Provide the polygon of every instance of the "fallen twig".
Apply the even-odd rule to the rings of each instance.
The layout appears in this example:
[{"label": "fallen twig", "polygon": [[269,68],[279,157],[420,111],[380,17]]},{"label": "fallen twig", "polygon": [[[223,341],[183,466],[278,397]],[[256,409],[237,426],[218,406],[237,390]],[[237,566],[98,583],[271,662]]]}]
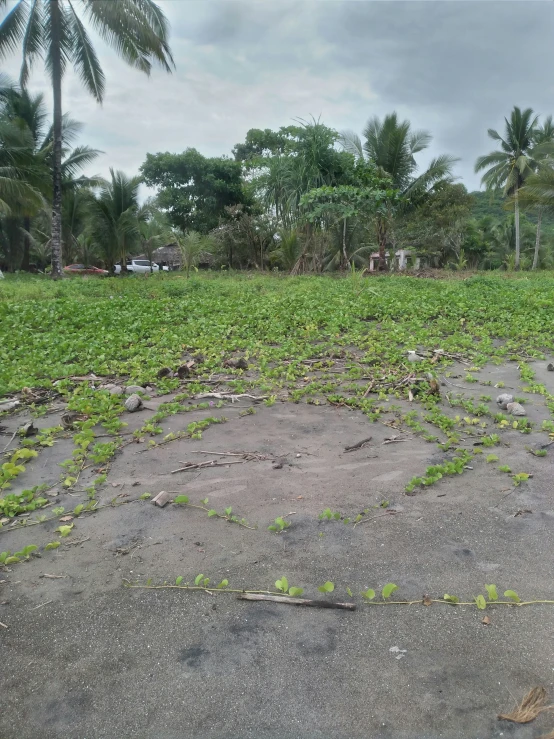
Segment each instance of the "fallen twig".
[{"label": "fallen twig", "polygon": [[389,516],[394,515],[399,513],[399,512],[391,509],[391,510],[379,515],[359,520],[353,524],[353,528],[354,528],[359,524],[365,523],[372,520],[385,516]]},{"label": "fallen twig", "polygon": [[52,574],[45,573],[38,576],[40,577],[38,578],[55,579],[65,579],[69,576],[52,575]]},{"label": "fallen twig", "polygon": [[211,460],[206,462],[200,463],[183,463],[186,465],[184,467],[171,471],[171,474],[179,473],[179,472],[210,467],[219,466],[227,466],[233,464],[242,464],[248,460],[242,459],[241,460],[237,460],[222,462],[218,462],[215,460]]},{"label": "fallen twig", "polygon": [[7,629],[8,627],[7,625],[1,622],[0,623],[0,627]]},{"label": "fallen twig", "polygon": [[231,400],[232,403],[242,398],[247,398],[259,402],[267,399],[269,396],[254,396],[250,394],[217,393],[205,393],[194,396],[195,399],[210,398],[210,397],[222,400]]},{"label": "fallen twig", "polygon": [[13,441],[17,433],[17,428],[13,433],[13,434],[7,444],[3,450],[3,454],[4,453],[6,452]]},{"label": "fallen twig", "polygon": [[349,452],[357,450],[361,448],[366,444],[371,441],[372,437],[371,436],[360,441],[351,446],[347,446],[344,448],[344,452]]},{"label": "fallen twig", "polygon": [[51,600],[38,605],[31,609],[31,610],[35,610],[40,608],[44,606],[54,602],[55,601]]},{"label": "fallen twig", "polygon": [[310,607],[324,608],[331,609],[356,610],[356,604],[352,603],[346,603],[332,602],[320,600],[312,600],[300,598],[295,598],[288,596],[283,596],[267,595],[247,593],[242,593],[237,595],[237,599],[253,601],[267,601],[291,605]]}]

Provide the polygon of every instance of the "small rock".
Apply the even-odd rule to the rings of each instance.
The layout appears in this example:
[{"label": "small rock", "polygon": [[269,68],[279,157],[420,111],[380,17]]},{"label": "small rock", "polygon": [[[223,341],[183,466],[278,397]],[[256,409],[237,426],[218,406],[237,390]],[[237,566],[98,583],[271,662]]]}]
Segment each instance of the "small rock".
[{"label": "small rock", "polygon": [[415,351],[408,351],[408,358],[407,356],[408,361],[413,363],[422,361],[423,357],[419,356]]},{"label": "small rock", "polygon": [[117,396],[122,395],[123,393],[123,389],[119,386],[113,385],[109,390],[110,395]]},{"label": "small rock", "polygon": [[32,420],[31,422],[25,424],[18,429],[19,435],[23,437],[27,437],[35,435],[37,433],[37,429],[38,428],[34,427]]},{"label": "small rock", "polygon": [[516,416],[526,416],[526,412],[522,405],[516,402],[511,402],[507,404],[506,408],[511,415]]},{"label": "small rock", "polygon": [[143,406],[142,401],[140,397],[136,394],[132,394],[126,399],[124,404],[127,411],[132,412],[138,411]]},{"label": "small rock", "polygon": [[130,385],[125,388],[125,394],[127,395],[131,395],[141,393],[146,393],[146,389],[140,386],[136,385]]},{"label": "small rock", "polygon": [[16,400],[11,400],[13,401],[4,401],[0,402],[0,412],[4,412],[13,410],[19,406],[20,402]]},{"label": "small rock", "polygon": [[553,372],[554,372],[554,365],[553,363],[549,363],[547,366],[547,370]]},{"label": "small rock", "polygon": [[508,403],[513,403],[514,399],[512,395],[505,393],[499,395],[496,399],[496,403],[500,406],[501,409],[506,410]]},{"label": "small rock", "polygon": [[170,368],[166,367],[163,367],[165,368],[162,368],[158,371],[157,376],[159,378],[172,377],[173,373]]}]

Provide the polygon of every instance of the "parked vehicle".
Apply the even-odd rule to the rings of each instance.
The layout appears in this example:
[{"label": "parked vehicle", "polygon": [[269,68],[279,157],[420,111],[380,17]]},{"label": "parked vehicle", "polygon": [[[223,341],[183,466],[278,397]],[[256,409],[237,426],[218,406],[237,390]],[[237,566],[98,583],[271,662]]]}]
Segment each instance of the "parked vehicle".
[{"label": "parked vehicle", "polygon": [[64,272],[67,274],[87,275],[104,276],[109,274],[108,270],[104,270],[96,267],[87,267],[82,264],[72,264],[74,265],[69,265],[64,268]]},{"label": "parked vehicle", "polygon": [[[159,267],[157,263],[152,263],[148,260],[144,259],[134,259],[126,261],[127,272],[138,273],[159,272]],[[115,274],[121,274],[121,264],[116,264],[114,267]]]}]

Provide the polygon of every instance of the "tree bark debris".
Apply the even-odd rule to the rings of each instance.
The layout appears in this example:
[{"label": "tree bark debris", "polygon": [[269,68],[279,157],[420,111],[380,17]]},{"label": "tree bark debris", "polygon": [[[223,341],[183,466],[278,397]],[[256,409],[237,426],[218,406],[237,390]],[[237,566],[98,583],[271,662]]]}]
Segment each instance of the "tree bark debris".
[{"label": "tree bark debris", "polygon": [[237,596],[237,599],[253,601],[267,601],[282,604],[329,609],[356,610],[356,604],[352,603],[345,603],[306,599],[287,596],[279,596],[248,593],[242,593]]}]

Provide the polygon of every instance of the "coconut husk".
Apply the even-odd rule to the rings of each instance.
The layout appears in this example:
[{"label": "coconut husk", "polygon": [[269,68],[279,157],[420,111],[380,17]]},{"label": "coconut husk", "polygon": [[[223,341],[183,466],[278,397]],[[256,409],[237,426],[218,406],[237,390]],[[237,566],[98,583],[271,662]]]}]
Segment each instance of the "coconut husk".
[{"label": "coconut husk", "polygon": [[540,713],[544,711],[551,710],[554,706],[544,706],[547,697],[546,690],[542,687],[534,687],[526,694],[522,700],[514,709],[511,713],[497,715],[499,720],[505,720],[521,724],[530,722],[537,718]]}]

